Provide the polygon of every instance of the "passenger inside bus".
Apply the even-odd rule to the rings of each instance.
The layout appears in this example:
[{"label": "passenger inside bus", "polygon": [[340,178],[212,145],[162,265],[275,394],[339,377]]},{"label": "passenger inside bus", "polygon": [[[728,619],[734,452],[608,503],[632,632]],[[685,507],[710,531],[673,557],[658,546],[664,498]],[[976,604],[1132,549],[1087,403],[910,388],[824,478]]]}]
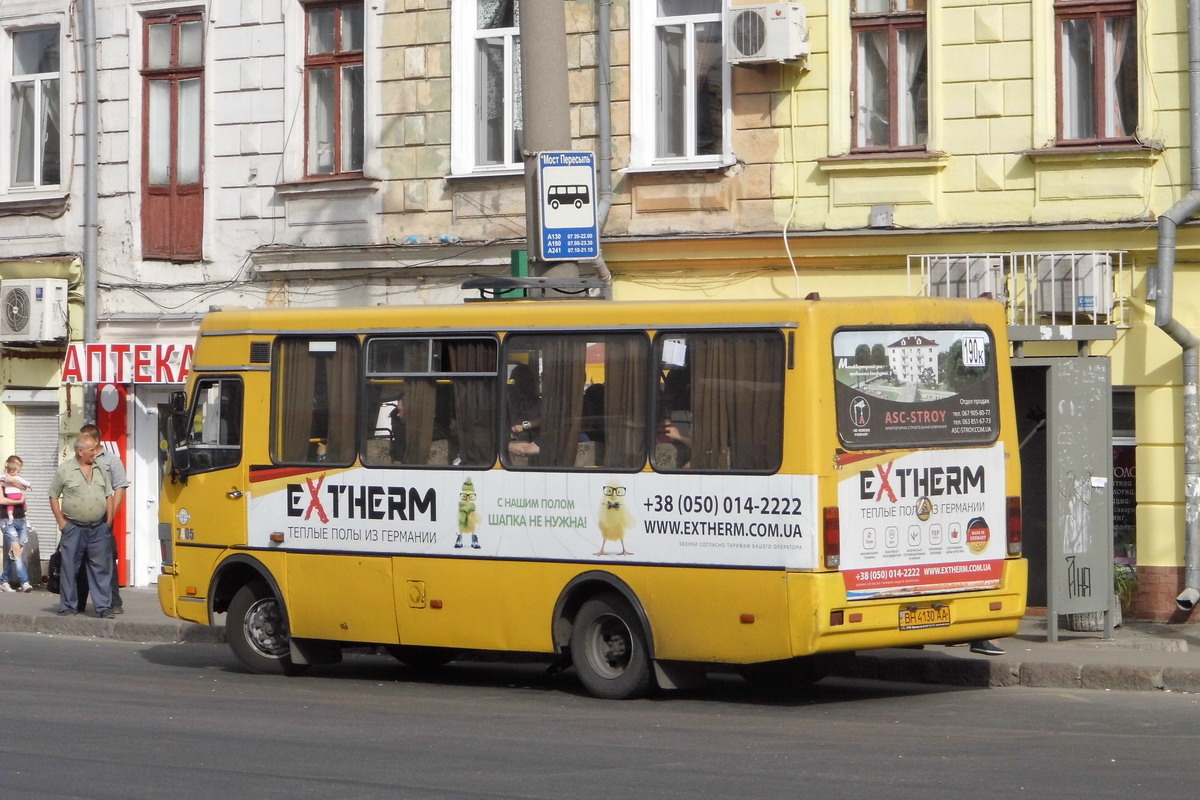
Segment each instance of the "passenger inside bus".
[{"label": "passenger inside bus", "polygon": [[662,467],[685,469],[690,467],[692,455],[692,435],[691,384],[690,371],[687,366],[674,366],[664,376],[660,394],[658,443],[668,445],[674,453],[664,448],[661,452],[656,452],[656,460]]},{"label": "passenger inside bus", "polygon": [[389,454],[394,462],[402,462],[404,457],[406,442],[406,434],[404,414],[404,399],[402,395],[395,402],[390,404],[387,420],[387,429],[390,435]]},{"label": "passenger inside bus", "polygon": [[507,388],[507,416],[510,438],[507,449],[511,455],[529,457],[535,456],[540,452],[539,433],[542,422],[541,396],[538,390],[536,376],[528,365],[517,363],[510,372],[510,381]]},{"label": "passenger inside bus", "polygon": [[605,441],[605,416],[604,393],[605,387],[603,383],[592,383],[584,390],[581,423],[582,433],[586,440],[601,443]]}]

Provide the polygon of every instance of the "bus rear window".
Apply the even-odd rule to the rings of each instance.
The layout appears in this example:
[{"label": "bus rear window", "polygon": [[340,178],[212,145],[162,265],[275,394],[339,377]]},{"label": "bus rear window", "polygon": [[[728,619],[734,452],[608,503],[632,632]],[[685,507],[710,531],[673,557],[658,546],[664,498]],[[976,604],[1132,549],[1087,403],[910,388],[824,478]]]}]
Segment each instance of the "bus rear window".
[{"label": "bus rear window", "polygon": [[994,443],[1000,430],[995,343],[990,331],[980,328],[875,328],[841,328],[833,334],[833,352],[838,435],[842,445],[850,450],[910,447],[978,445]]}]

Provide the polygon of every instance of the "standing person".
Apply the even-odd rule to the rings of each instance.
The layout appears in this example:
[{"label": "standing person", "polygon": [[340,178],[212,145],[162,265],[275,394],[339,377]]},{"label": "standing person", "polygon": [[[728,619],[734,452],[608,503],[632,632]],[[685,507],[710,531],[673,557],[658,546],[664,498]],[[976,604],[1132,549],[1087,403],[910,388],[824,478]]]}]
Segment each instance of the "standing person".
[{"label": "standing person", "polygon": [[[102,468],[106,473],[113,491],[113,506],[110,519],[115,521],[117,513],[125,498],[127,488],[130,484],[124,467],[119,457],[103,449],[101,430],[95,424],[84,424],[79,433],[94,439],[96,450],[95,465]],[[119,552],[116,543],[116,533],[113,529],[113,565],[111,583],[111,607],[114,614],[124,614],[123,603],[119,590],[120,581],[118,563]],[[82,566],[77,574],[78,600],[77,610],[82,613],[85,609],[89,593],[86,566]]]},{"label": "standing person", "polygon": [[[111,572],[113,565],[111,524],[113,509],[113,491],[105,470],[94,465],[97,442],[92,437],[80,434],[74,442],[74,457],[65,461],[58,467],[49,489],[49,503],[61,533],[62,574],[69,577],[78,573],[81,564],[86,564],[93,602],[99,617],[111,619],[114,615],[111,606]],[[77,585],[68,579],[60,582],[60,616],[77,614]]]},{"label": "standing person", "polygon": [[26,503],[25,492],[33,486],[19,475],[24,461],[15,454],[6,459],[4,476],[0,479],[3,484],[3,494],[8,503],[3,508],[7,520],[3,525],[4,553],[4,567],[0,577],[0,591],[9,592],[13,591],[11,581],[19,581],[19,591],[24,592],[32,591],[22,555],[23,548],[28,540],[28,531],[26,519]]}]

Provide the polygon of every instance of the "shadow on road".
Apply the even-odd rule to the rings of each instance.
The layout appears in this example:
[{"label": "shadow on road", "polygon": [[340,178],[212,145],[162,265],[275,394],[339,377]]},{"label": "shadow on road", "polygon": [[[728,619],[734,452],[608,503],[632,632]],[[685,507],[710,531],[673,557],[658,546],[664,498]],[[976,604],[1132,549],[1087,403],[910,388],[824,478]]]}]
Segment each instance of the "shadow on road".
[{"label": "shadow on road", "polygon": [[[156,644],[140,651],[141,657],[150,662],[171,669],[213,669],[261,680],[396,683],[452,688],[550,692],[603,703],[585,691],[571,668],[556,669],[550,659],[538,656],[506,660],[499,654],[477,653],[440,667],[414,667],[400,663],[380,648],[354,648],[344,652],[342,663],[312,666],[297,676],[255,676],[245,670],[224,644]],[[861,701],[884,697],[896,697],[966,691],[977,687],[955,687],[853,678],[830,677],[811,685],[777,690],[749,684],[731,670],[715,668],[702,686],[677,691],[656,691],[641,702],[710,702],[779,707],[801,707]]]}]

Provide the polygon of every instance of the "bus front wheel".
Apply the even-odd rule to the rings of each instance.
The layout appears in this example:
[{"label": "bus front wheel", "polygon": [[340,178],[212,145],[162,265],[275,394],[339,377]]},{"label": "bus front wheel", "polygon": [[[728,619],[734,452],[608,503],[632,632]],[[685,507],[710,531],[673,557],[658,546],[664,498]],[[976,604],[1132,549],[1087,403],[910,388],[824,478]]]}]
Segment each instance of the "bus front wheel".
[{"label": "bus front wheel", "polygon": [[607,595],[584,601],[574,621],[570,639],[570,650],[572,662],[584,687],[595,696],[607,699],[628,699],[644,696],[651,688],[651,665],[645,636],[634,610],[626,600],[616,596]]},{"label": "bus front wheel", "polygon": [[282,604],[265,584],[258,582],[241,587],[231,600],[226,617],[226,633],[231,649],[240,662],[253,673],[294,675],[302,671],[303,665],[295,665],[290,656],[290,634],[284,614]]}]

